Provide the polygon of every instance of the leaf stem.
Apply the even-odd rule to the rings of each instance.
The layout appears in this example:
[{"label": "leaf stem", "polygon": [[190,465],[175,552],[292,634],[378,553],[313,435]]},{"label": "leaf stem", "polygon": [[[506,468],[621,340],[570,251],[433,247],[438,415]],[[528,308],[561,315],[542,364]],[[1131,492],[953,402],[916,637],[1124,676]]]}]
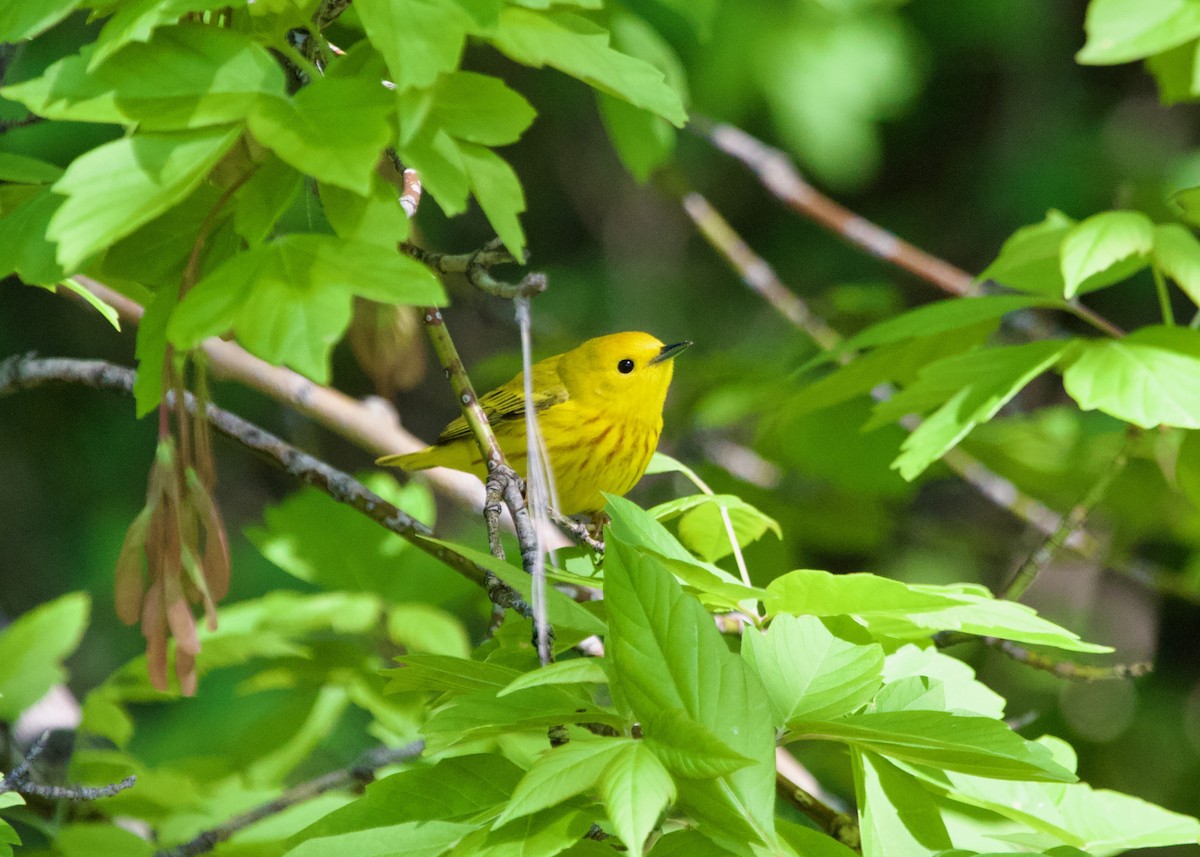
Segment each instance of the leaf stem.
[{"label": "leaf stem", "polygon": [[1168,328],[1176,325],[1168,287],[1159,265],[1152,263],[1151,268],[1154,278],[1155,286],[1163,322]]}]

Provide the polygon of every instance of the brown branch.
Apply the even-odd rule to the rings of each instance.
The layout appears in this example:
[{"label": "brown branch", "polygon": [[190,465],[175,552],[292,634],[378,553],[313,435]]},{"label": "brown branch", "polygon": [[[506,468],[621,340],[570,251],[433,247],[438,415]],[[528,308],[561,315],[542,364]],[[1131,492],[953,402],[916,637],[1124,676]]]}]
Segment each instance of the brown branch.
[{"label": "brown branch", "polygon": [[959,296],[976,294],[978,289],[971,275],[957,267],[924,251],[860,216],[820,192],[804,178],[784,153],[763,143],[735,126],[715,122],[703,117],[693,116],[688,128],[751,169],[766,189],[787,206],[831,230],[845,240],[870,254],[905,270],[948,293]]},{"label": "brown branch", "polygon": [[[336,501],[348,505],[395,533],[481,587],[492,596],[506,598],[506,604],[526,616],[532,616],[532,610],[518,595],[499,580],[489,584],[490,571],[451,549],[430,540],[434,533],[423,524],[369,490],[351,476],[294,447],[268,432],[228,411],[209,404],[205,409],[205,416],[214,429],[257,453],[292,476],[323,491]],[[51,384],[75,384],[132,394],[134,370],[101,361],[17,356],[0,362],[0,396]],[[186,392],[185,405],[189,413],[195,413],[195,399]]]},{"label": "brown branch", "polygon": [[381,768],[402,762],[420,755],[424,748],[424,741],[418,741],[399,748],[379,747],[367,754],[361,761],[350,767],[332,771],[322,776],[295,786],[277,798],[232,818],[220,825],[205,831],[187,842],[172,848],[157,851],[154,857],[195,857],[213,850],[218,844],[227,840],[240,831],[262,820],[331,791],[349,789],[358,792],[374,781],[376,772]]},{"label": "brown branch", "polygon": [[752,250],[749,246],[702,194],[692,190],[684,190],[679,195],[684,210],[709,243],[717,249],[739,275],[745,285],[760,296],[796,327],[804,331],[823,349],[832,350],[841,340],[840,335],[811,311],[807,303],[788,288],[768,262]]},{"label": "brown branch", "polygon": [[[201,346],[208,358],[214,377],[240,383],[284,404],[376,456],[400,452],[413,452],[427,445],[399,425],[394,411],[385,403],[377,399],[361,402],[335,389],[317,384],[289,369],[273,365],[249,353],[235,343],[214,337],[204,341]],[[473,475],[437,467],[425,474],[437,489],[460,505],[479,511],[483,502],[483,487]],[[140,305],[90,278],[77,276],[77,280],[103,301],[116,309],[123,322],[138,324],[144,311]],[[73,292],[59,290],[73,297]]]}]

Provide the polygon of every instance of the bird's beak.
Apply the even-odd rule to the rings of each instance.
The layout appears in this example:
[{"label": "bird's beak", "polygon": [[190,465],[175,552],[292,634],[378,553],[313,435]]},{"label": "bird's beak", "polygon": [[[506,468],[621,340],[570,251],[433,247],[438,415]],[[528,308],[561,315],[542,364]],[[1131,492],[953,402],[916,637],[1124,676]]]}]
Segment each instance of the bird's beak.
[{"label": "bird's beak", "polygon": [[684,350],[693,344],[691,341],[683,341],[672,344],[663,346],[658,354],[653,357],[649,362],[653,364],[672,359]]}]

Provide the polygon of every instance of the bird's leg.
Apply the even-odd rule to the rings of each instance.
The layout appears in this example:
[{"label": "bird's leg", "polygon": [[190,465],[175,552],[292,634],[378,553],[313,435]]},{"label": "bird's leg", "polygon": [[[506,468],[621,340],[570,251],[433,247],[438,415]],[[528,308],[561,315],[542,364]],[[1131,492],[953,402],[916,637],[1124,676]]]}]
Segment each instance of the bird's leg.
[{"label": "bird's leg", "polygon": [[493,556],[501,560],[506,559],[500,536],[500,515],[502,507],[503,487],[499,479],[494,479],[489,475],[485,487],[486,491],[483,512],[486,524],[490,551]]},{"label": "bird's leg", "polygon": [[577,542],[590,548],[596,554],[602,556],[605,549],[602,533],[603,523],[607,521],[607,516],[603,516],[603,520],[597,526],[596,517],[602,516],[602,512],[594,517],[590,523],[567,517],[551,510],[550,515],[552,521],[562,530],[574,538]]}]

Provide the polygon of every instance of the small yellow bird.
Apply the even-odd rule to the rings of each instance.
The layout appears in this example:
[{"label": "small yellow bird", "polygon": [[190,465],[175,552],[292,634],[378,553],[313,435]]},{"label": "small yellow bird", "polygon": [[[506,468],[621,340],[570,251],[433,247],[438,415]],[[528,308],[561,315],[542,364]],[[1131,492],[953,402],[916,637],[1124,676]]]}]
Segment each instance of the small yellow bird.
[{"label": "small yellow bird", "polygon": [[[572,350],[540,361],[532,365],[532,394],[557,491],[558,511],[564,515],[593,514],[604,508],[603,492],[622,495],[629,491],[645,472],[662,430],[662,411],[673,370],[673,358],[693,343],[685,341],[667,345],[645,332],[624,332],[591,339]],[[527,454],[523,371],[505,384],[478,399],[510,465],[525,477]],[[377,464],[415,470],[441,466],[485,476],[484,462],[465,419],[459,416],[445,428],[434,445],[418,452],[382,457]]]}]

